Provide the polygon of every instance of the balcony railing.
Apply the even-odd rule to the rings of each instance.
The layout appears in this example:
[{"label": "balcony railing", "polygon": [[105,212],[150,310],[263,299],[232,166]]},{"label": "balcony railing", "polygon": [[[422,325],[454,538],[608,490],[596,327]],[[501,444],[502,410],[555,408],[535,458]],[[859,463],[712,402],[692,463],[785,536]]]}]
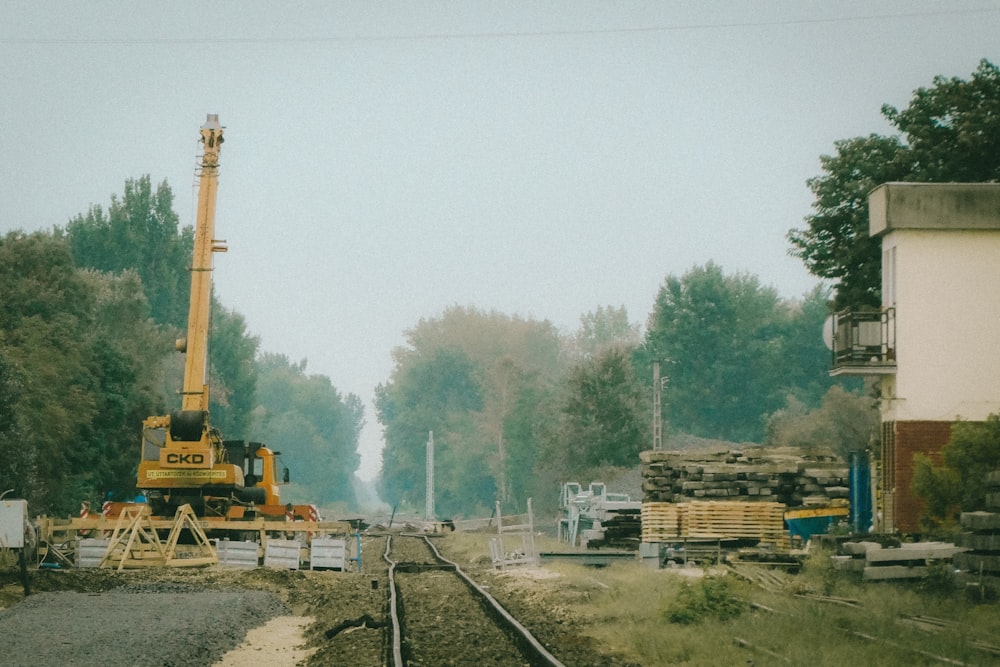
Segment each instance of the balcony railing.
[{"label": "balcony railing", "polygon": [[871,375],[896,373],[895,342],[895,315],[893,307],[877,311],[841,311],[833,316],[831,375]]}]

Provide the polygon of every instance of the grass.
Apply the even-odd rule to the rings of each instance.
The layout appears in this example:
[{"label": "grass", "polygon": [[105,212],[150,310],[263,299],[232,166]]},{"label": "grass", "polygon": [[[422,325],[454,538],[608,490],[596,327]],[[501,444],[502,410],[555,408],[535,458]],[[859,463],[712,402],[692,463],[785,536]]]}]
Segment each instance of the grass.
[{"label": "grass", "polygon": [[[686,576],[673,570],[654,570],[635,562],[597,569],[559,562],[544,566],[559,577],[531,581],[533,591],[542,586],[547,600],[571,610],[583,634],[593,637],[611,652],[640,665],[716,666],[726,664],[782,664],[839,667],[844,664],[877,666],[940,664],[939,657],[969,665],[996,665],[1000,659],[973,647],[977,639],[1000,645],[1000,605],[977,603],[953,588],[942,573],[939,581],[919,583],[862,582],[858,576],[833,569],[828,553],[817,552],[807,561],[800,574],[784,576],[785,584],[767,589],[745,581],[720,567],[703,578]],[[459,533],[444,538],[445,552],[469,563],[488,554],[489,534]],[[937,631],[924,630],[904,620],[914,616],[927,616],[954,622]],[[806,593],[856,600],[856,607],[802,597]]]}]

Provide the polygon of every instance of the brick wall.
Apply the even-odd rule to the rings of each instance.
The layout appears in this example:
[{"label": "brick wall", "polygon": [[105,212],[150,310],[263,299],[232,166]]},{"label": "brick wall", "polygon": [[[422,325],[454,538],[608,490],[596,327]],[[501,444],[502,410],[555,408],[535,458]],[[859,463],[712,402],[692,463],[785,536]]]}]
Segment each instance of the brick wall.
[{"label": "brick wall", "polygon": [[925,505],[913,492],[912,485],[914,474],[914,456],[918,453],[928,454],[936,464],[940,464],[940,452],[950,439],[952,422],[936,421],[896,421],[883,425],[891,432],[883,434],[892,437],[884,437],[882,483],[891,507],[884,508],[886,515],[891,517],[892,525],[886,525],[887,529],[907,533],[915,533],[920,531],[919,521]]}]

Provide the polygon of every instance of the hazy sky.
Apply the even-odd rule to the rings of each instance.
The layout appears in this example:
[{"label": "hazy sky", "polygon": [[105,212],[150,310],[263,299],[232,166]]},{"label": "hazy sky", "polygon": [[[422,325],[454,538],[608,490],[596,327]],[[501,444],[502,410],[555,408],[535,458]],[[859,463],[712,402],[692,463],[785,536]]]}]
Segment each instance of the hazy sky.
[{"label": "hazy sky", "polygon": [[380,466],[381,435],[371,404],[374,386],[390,378],[392,348],[403,343],[405,330],[455,304],[551,321],[570,334],[583,314],[603,305],[626,306],[631,320],[645,323],[662,280],[713,260],[728,273],[749,272],[791,299],[818,284],[787,251],[786,231],[802,225],[813,201],[805,180],[820,173],[819,155],[832,153],[834,140],[891,131],[879,113],[883,102],[905,108],[915,87],[930,86],[935,75],[969,77],[982,57],[1000,64],[1000,2],[988,0],[833,1],[829,0],[724,1],[408,2],[49,2],[6,0],[0,9],[0,230],[52,228],[123,191],[124,181],[147,174],[172,186],[182,224],[193,224],[195,160],[199,126],[214,112],[226,128],[218,197],[217,236],[228,241],[230,252],[216,257],[215,285],[222,302],[243,314],[264,350],[308,361],[307,372],[326,374],[340,391],[359,395],[367,406],[361,477],[372,478]]}]

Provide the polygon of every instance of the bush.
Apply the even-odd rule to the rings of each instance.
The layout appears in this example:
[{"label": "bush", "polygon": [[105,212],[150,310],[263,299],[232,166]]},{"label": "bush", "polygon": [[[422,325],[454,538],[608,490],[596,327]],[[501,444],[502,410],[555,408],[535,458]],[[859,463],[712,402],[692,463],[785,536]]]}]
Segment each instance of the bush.
[{"label": "bush", "polygon": [[726,620],[738,617],[747,608],[747,603],[734,594],[732,580],[722,577],[711,577],[705,576],[696,584],[688,584],[683,587],[677,597],[666,609],[665,616],[670,623],[688,625],[711,619],[718,620]]}]

